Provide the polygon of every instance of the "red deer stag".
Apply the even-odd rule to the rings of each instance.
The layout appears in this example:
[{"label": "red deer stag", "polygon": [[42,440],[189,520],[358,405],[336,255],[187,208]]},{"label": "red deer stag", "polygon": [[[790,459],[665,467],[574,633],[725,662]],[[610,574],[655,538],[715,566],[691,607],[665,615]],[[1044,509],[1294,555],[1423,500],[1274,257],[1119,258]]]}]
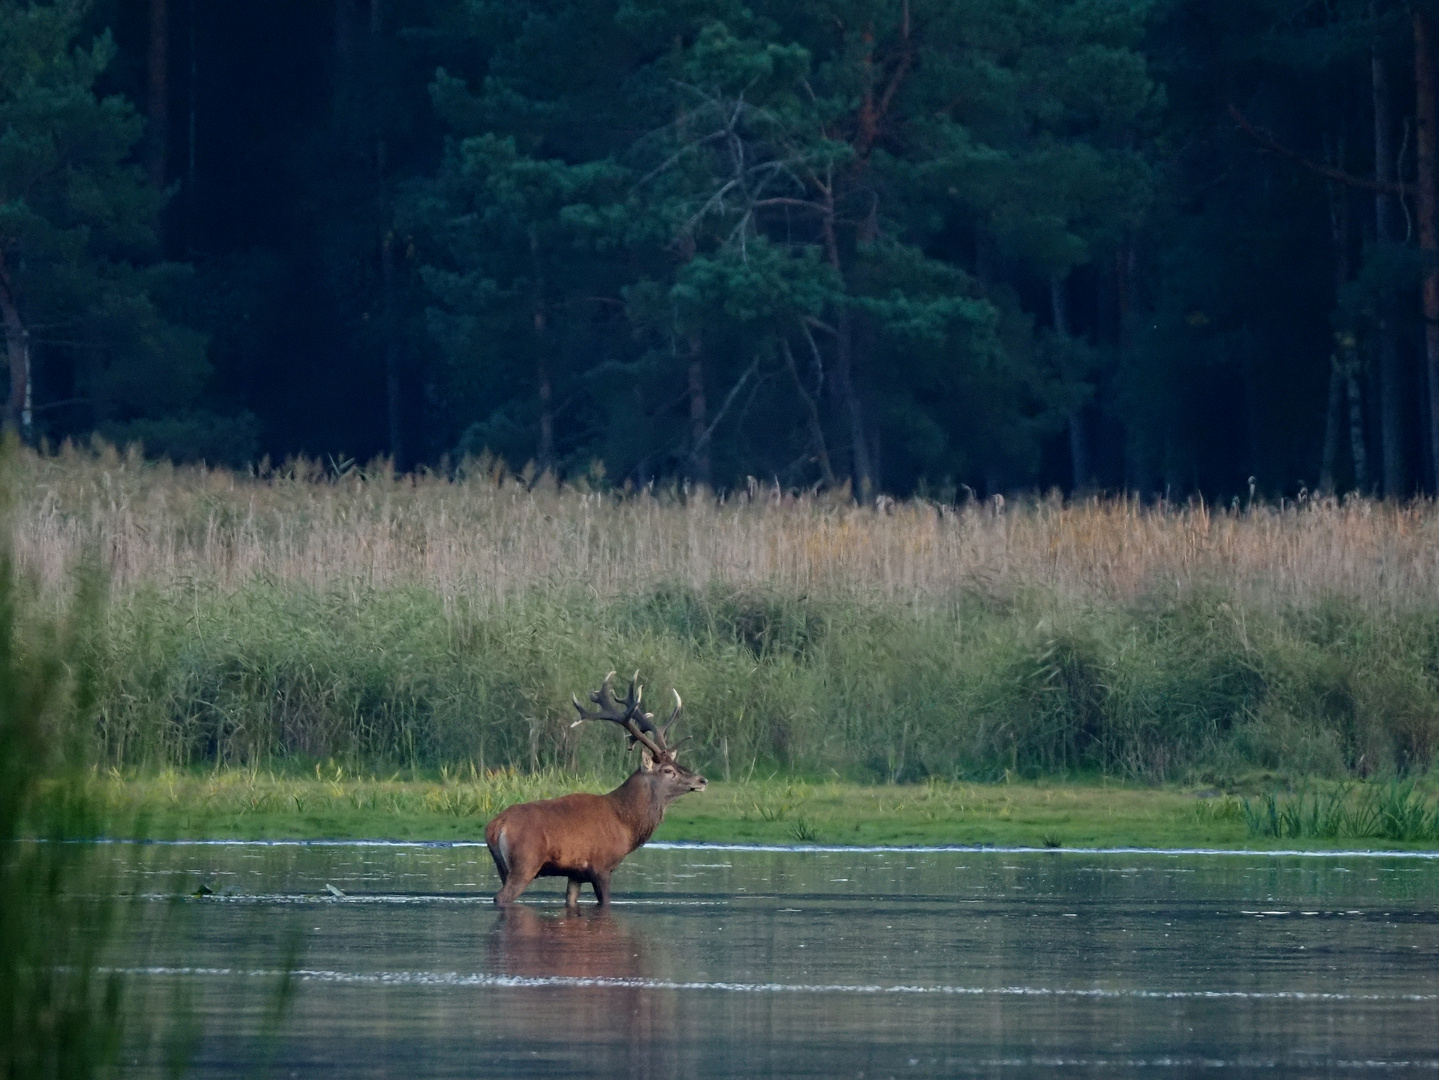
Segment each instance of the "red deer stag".
[{"label": "red deer stag", "polygon": [[707,779],[679,765],[666,739],[683,706],[677,691],[674,711],[662,729],[640,707],[642,691],[636,675],[623,702],[616,701],[611,687],[612,671],[590,698],[599,708],[590,712],[572,698],[580,717],[573,726],[588,720],[609,720],[626,729],[630,746],[641,745],[640,767],[619,787],[605,795],[582,793],[511,806],[488,823],[484,836],[503,885],[493,900],[502,907],[514,902],[537,876],[567,876],[566,905],[577,905],[582,883],[589,882],[600,906],[608,905],[610,875],[628,854],[647,842],[660,823],[669,804],[687,792],[705,790]]}]

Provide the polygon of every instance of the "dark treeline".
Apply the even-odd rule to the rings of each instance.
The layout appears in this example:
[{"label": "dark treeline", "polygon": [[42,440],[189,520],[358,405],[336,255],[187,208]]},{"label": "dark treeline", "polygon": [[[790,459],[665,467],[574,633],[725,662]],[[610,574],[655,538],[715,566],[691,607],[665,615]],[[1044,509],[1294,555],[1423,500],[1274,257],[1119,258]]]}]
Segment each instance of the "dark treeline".
[{"label": "dark treeline", "polygon": [[1434,59],[1439,6],[1426,0],[726,0],[246,0],[0,0],[0,303],[11,380],[6,422],[36,444],[98,433],[160,454],[236,464],[299,453],[433,465],[487,449],[511,462],[618,481],[683,478],[729,488],[747,477],[941,497],[1039,487],[1211,494],[1355,489],[1399,497],[1434,488],[1439,446],[1439,290]]}]

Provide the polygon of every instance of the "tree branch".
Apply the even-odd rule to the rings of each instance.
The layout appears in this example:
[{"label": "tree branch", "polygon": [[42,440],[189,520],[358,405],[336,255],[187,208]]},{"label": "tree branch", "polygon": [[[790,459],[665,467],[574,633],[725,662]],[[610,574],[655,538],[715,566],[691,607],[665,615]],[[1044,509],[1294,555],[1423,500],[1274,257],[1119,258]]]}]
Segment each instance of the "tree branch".
[{"label": "tree branch", "polygon": [[876,117],[878,123],[882,123],[887,115],[896,94],[908,73],[914,57],[914,51],[910,36],[910,17],[908,0],[904,0],[903,7],[901,35],[904,45],[899,64],[881,97]]},{"label": "tree branch", "polygon": [[707,444],[719,424],[745,384],[758,368],[760,363],[760,357],[756,356],[754,360],[730,391],[721,407],[699,441],[700,446]]},{"label": "tree branch", "polygon": [[1307,170],[1332,181],[1356,188],[1391,195],[1405,196],[1414,193],[1414,186],[1403,182],[1386,182],[1353,175],[1342,170],[1315,162],[1282,143],[1270,132],[1253,124],[1236,106],[1230,103],[1227,108],[1231,117],[1242,132],[1261,147],[1299,165]]},{"label": "tree branch", "polygon": [[756,201],[753,205],[753,209],[775,206],[788,206],[807,209],[818,213],[822,209],[809,200],[775,196]]}]

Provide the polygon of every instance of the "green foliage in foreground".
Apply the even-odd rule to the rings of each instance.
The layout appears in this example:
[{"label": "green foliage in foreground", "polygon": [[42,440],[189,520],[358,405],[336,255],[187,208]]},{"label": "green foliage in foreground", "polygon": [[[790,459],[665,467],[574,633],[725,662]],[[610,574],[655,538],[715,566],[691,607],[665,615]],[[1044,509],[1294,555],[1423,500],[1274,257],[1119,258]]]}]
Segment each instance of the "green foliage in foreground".
[{"label": "green foliage in foreground", "polygon": [[23,651],[18,648],[14,615],[14,580],[8,551],[0,549],[0,1078],[83,1077],[100,1073],[116,1061],[123,1029],[121,981],[98,970],[98,954],[123,912],[107,892],[109,883],[86,871],[84,850],[68,844],[27,842],[19,837],[57,838],[93,830],[99,823],[75,765],[74,725],[63,722],[75,704],[84,704],[85,686],[67,697],[63,672],[80,654],[73,625],[34,627]]},{"label": "green foliage in foreground", "polygon": [[[711,785],[704,793],[685,797],[671,807],[655,839],[668,841],[910,845],[915,844],[984,844],[1037,847],[1196,847],[1215,848],[1329,846],[1342,835],[1256,833],[1248,816],[1254,803],[1231,795],[1131,785],[1030,783],[974,784],[932,780],[922,784],[872,785],[775,777]],[[388,839],[480,842],[486,820],[509,804],[582,790],[600,792],[615,786],[620,777],[546,770],[537,774],[450,772],[431,778],[353,776],[334,764],[301,776],[240,768],[142,775],[95,774],[87,794],[100,819],[117,823],[111,834],[164,839]],[[1426,847],[1419,836],[1373,834],[1365,847]],[[1371,786],[1359,786],[1353,795],[1366,797]],[[1376,798],[1388,788],[1372,785]]]},{"label": "green foliage in foreground", "polygon": [[593,688],[606,670],[642,671],[652,709],[665,709],[671,685],[683,694],[687,759],[716,779],[743,780],[772,773],[890,782],[1093,776],[1224,785],[1255,771],[1339,779],[1424,774],[1439,751],[1439,607],[1385,610],[1338,598],[1278,610],[1221,590],[1159,588],[1132,601],[1082,602],[1039,589],[1002,596],[975,591],[901,602],[663,586],[607,603],[582,595],[530,592],[491,608],[469,608],[420,587],[334,589],[252,582],[230,592],[196,584],[119,596],[86,642],[86,663],[96,672],[96,737],[101,761],[123,768],[191,766],[200,763],[252,766],[334,759],[352,770],[455,768],[619,772],[623,740],[600,724],[571,729],[570,694]]}]

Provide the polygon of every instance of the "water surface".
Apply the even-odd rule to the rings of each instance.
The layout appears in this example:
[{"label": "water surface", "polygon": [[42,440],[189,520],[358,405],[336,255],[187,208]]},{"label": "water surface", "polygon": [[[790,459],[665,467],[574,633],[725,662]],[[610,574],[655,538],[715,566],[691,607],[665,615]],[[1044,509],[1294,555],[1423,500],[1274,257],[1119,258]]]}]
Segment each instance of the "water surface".
[{"label": "water surface", "polygon": [[[564,912],[559,882],[537,882],[520,908],[502,916],[490,904],[495,874],[483,847],[185,845],[99,853],[123,864],[157,916],[174,908],[159,899],[206,883],[216,895],[184,903],[162,936],[143,935],[115,964],[188,997],[204,1025],[194,1070],[204,1077],[269,1066],[280,1076],[421,1077],[807,1077],[1299,1075],[1439,1074],[1439,861],[1398,857],[967,851],[847,851],[641,850],[617,872],[612,912]],[[275,993],[287,958],[296,971],[285,1021],[275,1024]]]}]

